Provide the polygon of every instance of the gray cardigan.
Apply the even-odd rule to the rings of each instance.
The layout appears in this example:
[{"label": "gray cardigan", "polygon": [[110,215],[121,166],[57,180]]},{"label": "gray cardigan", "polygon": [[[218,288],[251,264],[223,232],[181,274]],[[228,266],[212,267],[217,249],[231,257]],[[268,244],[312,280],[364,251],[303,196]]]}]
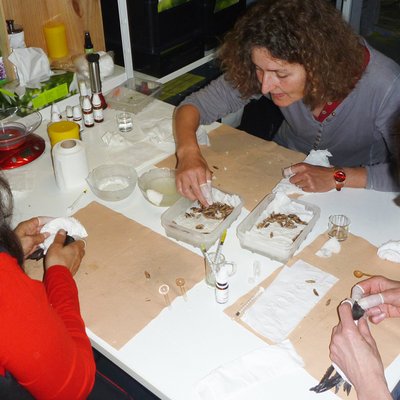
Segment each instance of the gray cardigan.
[{"label": "gray cardigan", "polygon": [[[275,142],[285,147],[308,154],[312,149],[328,149],[332,155],[330,161],[332,165],[347,167],[363,166],[367,168],[368,181],[367,188],[382,191],[400,191],[400,185],[391,171],[394,167],[394,159],[400,159],[400,154],[396,154],[393,142],[393,123],[396,118],[400,119],[400,67],[392,60],[368,46],[370,53],[370,61],[356,87],[328,117],[321,123],[316,120],[310,110],[302,101],[298,101],[287,107],[280,107],[285,119],[274,138]],[[250,101],[250,99],[242,99],[239,92],[235,89],[221,76],[212,82],[205,88],[187,97],[181,104],[191,104],[199,109],[201,124],[209,124],[230,113],[238,110]]]}]

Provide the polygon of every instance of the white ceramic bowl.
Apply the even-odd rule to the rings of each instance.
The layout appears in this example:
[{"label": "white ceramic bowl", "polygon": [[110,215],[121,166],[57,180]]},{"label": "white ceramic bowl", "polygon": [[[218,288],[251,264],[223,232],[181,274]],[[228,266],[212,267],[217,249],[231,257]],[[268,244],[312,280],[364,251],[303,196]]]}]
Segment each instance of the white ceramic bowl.
[{"label": "white ceramic bowl", "polygon": [[180,196],[176,189],[175,180],[175,170],[166,168],[155,168],[143,173],[138,180],[138,185],[143,195],[148,201],[154,205],[162,207],[168,207],[175,203],[180,197]]},{"label": "white ceramic bowl", "polygon": [[90,173],[86,180],[94,194],[101,199],[107,201],[118,201],[127,198],[133,191],[137,182],[137,174],[135,169],[131,166],[119,164],[106,164],[99,166],[90,172]]}]

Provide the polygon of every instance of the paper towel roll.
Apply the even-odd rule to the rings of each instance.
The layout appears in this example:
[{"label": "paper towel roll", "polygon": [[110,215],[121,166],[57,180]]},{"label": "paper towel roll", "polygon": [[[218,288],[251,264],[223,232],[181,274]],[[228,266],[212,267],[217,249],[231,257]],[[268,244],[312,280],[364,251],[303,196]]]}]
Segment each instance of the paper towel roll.
[{"label": "paper towel roll", "polygon": [[61,190],[68,190],[84,186],[86,182],[85,180],[89,173],[85,149],[83,142],[75,139],[69,139],[56,143],[52,150],[54,172],[57,185]]}]

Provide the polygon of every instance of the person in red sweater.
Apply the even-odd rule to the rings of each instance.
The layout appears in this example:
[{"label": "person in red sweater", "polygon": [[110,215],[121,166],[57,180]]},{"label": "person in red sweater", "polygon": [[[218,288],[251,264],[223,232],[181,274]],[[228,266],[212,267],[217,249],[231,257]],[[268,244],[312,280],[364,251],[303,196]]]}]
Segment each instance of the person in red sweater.
[{"label": "person in red sweater", "polygon": [[85,243],[79,240],[65,246],[66,231],[60,230],[57,234],[44,259],[45,270],[43,282],[31,279],[24,272],[23,267],[24,259],[35,250],[46,237],[40,230],[44,222],[43,218],[34,218],[20,223],[14,231],[10,228],[9,221],[12,211],[12,197],[7,181],[0,175],[0,399],[76,400],[86,399],[92,390],[95,381],[96,367],[90,342],[85,331],[85,326],[80,313],[77,287],[73,278],[79,267],[85,252]]}]

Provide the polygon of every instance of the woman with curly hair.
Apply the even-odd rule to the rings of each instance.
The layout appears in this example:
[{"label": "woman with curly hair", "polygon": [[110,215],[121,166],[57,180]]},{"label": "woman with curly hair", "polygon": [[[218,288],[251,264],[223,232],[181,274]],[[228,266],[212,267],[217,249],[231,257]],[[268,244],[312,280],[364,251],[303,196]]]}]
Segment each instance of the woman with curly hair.
[{"label": "woman with curly hair", "polygon": [[400,66],[368,45],[363,39],[354,33],[338,11],[327,0],[260,0],[248,9],[226,36],[218,54],[224,74],[200,91],[187,97],[176,110],[174,117],[178,164],[176,181],[179,192],[184,196],[207,205],[208,192],[206,182],[211,179],[211,172],[197,144],[196,133],[199,124],[208,124],[238,110],[261,94],[270,98],[282,111],[284,120],[273,140],[282,146],[308,154],[311,150],[328,149],[332,155],[329,162],[336,167],[323,167],[300,163],[292,166],[290,181],[307,192],[323,192],[344,187],[364,188],[385,191],[397,191],[400,187],[392,173],[393,165],[391,129],[393,119],[400,111]]}]

